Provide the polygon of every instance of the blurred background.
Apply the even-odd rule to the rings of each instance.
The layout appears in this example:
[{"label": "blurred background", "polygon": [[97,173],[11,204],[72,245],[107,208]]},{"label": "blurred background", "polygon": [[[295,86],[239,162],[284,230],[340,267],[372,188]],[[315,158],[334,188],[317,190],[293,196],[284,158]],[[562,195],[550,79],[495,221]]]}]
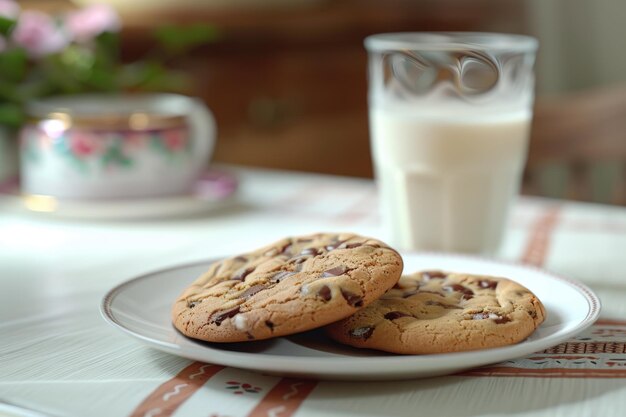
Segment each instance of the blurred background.
[{"label": "blurred background", "polygon": [[[626,3],[621,0],[535,0],[529,1],[473,0],[255,0],[97,0],[112,5],[121,16],[121,60],[134,61],[155,50],[154,33],[172,27],[210,27],[210,41],[168,59],[167,64],[190,77],[185,92],[202,97],[215,114],[219,131],[214,160],[219,162],[365,177],[373,176],[369,149],[366,90],[366,56],[362,39],[373,33],[396,31],[492,31],[529,34],[538,38],[541,45],[536,66],[537,96],[529,159],[524,182],[524,194],[626,205],[626,55],[622,46],[626,37]],[[91,4],[91,0],[20,0],[21,8],[57,13]]]}]

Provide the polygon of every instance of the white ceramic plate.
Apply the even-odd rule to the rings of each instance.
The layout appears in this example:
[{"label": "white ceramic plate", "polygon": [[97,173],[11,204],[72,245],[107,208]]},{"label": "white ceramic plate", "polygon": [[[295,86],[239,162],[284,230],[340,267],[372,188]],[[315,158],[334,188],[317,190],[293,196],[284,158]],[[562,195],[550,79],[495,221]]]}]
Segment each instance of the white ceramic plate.
[{"label": "white ceramic plate", "polygon": [[230,204],[237,188],[237,180],[231,175],[225,172],[213,170],[205,173],[196,183],[192,192],[186,195],[162,197],[129,199],[93,200],[68,200],[60,199],[49,196],[21,195],[19,188],[19,183],[15,180],[0,184],[0,201],[19,211],[28,211],[54,217],[85,220],[120,220],[149,219],[173,217],[182,217],[201,214],[223,208]]},{"label": "white ceramic plate", "polygon": [[425,253],[403,254],[406,273],[426,269],[438,269],[507,277],[515,280],[533,291],[543,302],[547,311],[547,320],[525,341],[511,346],[477,351],[431,355],[412,355],[404,356],[351,348],[334,343],[318,331],[264,341],[230,344],[211,344],[187,338],[175,330],[170,320],[170,309],[173,302],[186,286],[208,268],[209,262],[176,267],[147,274],[128,281],[112,289],[103,300],[101,308],[104,318],[114,326],[154,348],[190,359],[279,375],[344,380],[378,380],[412,378],[448,374],[475,367],[517,358],[548,348],[566,340],[590,326],[599,317],[600,303],[596,295],[584,285],[532,267],[465,256]]}]

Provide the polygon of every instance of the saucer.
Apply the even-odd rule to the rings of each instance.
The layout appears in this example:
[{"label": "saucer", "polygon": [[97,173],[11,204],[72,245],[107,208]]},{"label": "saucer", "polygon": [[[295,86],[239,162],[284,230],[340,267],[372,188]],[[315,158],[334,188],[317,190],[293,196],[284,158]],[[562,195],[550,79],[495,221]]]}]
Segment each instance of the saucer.
[{"label": "saucer", "polygon": [[232,174],[219,170],[209,170],[200,177],[195,184],[192,192],[185,195],[135,199],[89,200],[66,200],[50,196],[22,194],[19,189],[19,183],[15,178],[0,185],[0,203],[19,211],[23,211],[63,218],[91,220],[118,220],[151,219],[197,215],[224,207],[230,203],[238,187],[238,181]]}]

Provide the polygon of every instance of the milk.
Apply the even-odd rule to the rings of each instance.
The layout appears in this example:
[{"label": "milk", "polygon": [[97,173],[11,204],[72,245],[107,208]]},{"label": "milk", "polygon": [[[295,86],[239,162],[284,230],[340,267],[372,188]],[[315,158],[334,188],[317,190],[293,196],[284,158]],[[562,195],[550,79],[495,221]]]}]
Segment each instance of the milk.
[{"label": "milk", "polygon": [[388,107],[381,109],[374,106],[370,111],[371,142],[377,179],[381,195],[383,219],[390,234],[390,243],[402,249],[436,250],[462,252],[492,253],[497,250],[502,237],[511,203],[518,191],[526,157],[531,115],[530,111],[506,112],[493,111],[465,113],[456,109],[413,109],[409,112]]}]

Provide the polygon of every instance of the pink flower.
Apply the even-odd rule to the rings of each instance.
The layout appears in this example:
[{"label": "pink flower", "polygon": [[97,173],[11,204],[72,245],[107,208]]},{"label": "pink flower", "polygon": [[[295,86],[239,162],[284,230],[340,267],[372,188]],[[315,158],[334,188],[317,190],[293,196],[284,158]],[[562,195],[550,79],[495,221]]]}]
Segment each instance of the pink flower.
[{"label": "pink flower", "polygon": [[18,15],[20,11],[20,7],[15,1],[11,0],[0,0],[0,16],[11,19],[15,19]]},{"label": "pink flower", "polygon": [[187,139],[187,131],[180,129],[173,130],[168,130],[163,133],[163,139],[166,146],[170,151],[175,151],[181,149],[185,146]]},{"label": "pink flower", "polygon": [[84,158],[94,153],[98,150],[98,137],[83,131],[77,130],[70,135],[70,149],[74,155],[80,158]]},{"label": "pink flower", "polygon": [[54,20],[46,14],[36,11],[24,11],[20,16],[12,33],[12,41],[17,45],[26,49],[30,56],[34,57],[38,57],[51,54],[60,51],[67,45],[68,41]]},{"label": "pink flower", "polygon": [[112,7],[102,4],[95,4],[70,13],[65,17],[65,23],[68,30],[74,39],[78,42],[87,42],[104,32],[114,32],[119,30],[121,25],[119,17]]}]

